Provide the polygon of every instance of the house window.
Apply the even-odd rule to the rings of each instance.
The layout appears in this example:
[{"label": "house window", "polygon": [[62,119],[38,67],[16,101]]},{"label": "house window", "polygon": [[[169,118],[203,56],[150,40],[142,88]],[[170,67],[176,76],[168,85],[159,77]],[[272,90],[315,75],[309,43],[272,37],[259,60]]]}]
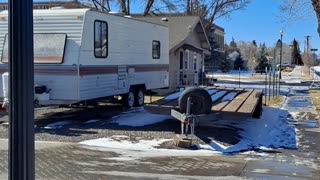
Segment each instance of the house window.
[{"label": "house window", "polygon": [[97,58],[106,58],[108,55],[108,24],[105,22],[96,20],[94,23],[94,56]]},{"label": "house window", "polygon": [[153,40],[152,43],[152,55],[153,59],[159,59],[160,57],[160,41]]},{"label": "house window", "polygon": [[189,51],[186,51],[185,54],[184,67],[186,69],[188,69],[189,59]]},{"label": "house window", "polygon": [[180,64],[179,69],[183,69],[183,54],[185,53],[181,52],[180,53]]}]

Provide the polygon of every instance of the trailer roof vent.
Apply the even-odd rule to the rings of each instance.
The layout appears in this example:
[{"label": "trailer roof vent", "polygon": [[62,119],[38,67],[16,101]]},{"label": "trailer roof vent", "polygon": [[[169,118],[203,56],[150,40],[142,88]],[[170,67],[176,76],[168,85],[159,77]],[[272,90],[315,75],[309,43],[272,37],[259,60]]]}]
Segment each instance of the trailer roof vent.
[{"label": "trailer roof vent", "polygon": [[168,21],[168,19],[166,18],[161,18],[161,21]]},{"label": "trailer roof vent", "polygon": [[123,14],[123,13],[116,11],[112,11],[108,12],[109,14],[114,15],[122,16]]}]

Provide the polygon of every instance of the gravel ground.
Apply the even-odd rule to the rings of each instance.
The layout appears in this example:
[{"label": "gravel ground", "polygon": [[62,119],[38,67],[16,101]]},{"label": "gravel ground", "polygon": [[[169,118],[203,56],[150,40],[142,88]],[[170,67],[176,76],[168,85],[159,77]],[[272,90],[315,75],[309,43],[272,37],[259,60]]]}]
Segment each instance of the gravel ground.
[{"label": "gravel ground", "polygon": [[[35,113],[36,124],[35,133],[35,139],[42,141],[78,142],[86,140],[106,137],[110,137],[114,135],[126,135],[133,139],[170,139],[175,138],[176,134],[180,134],[180,125],[179,121],[171,119],[159,123],[141,127],[120,126],[111,122],[111,117],[112,117],[128,110],[119,105],[115,104],[101,104],[97,106],[79,107],[50,107],[36,108]],[[230,129],[207,127],[196,127],[194,143],[203,143],[208,142],[213,139],[227,145],[238,143],[238,138],[237,131]],[[59,129],[49,129],[43,128],[47,125],[58,121],[70,121],[73,123],[66,125]],[[8,129],[5,125],[0,125],[0,138],[7,138],[8,133]],[[167,148],[176,148],[171,141],[161,145]],[[5,114],[0,114],[2,120],[7,118]],[[92,123],[85,123],[89,120],[100,120]]]}]

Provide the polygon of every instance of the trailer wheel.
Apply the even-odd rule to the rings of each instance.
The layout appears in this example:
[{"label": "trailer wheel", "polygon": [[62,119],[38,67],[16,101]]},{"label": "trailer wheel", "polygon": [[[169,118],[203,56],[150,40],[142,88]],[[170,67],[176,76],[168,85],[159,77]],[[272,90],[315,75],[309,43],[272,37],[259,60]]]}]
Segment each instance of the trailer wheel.
[{"label": "trailer wheel", "polygon": [[144,92],[142,88],[141,88],[137,90],[135,96],[135,106],[139,107],[142,106],[143,106],[144,102]]},{"label": "trailer wheel", "polygon": [[130,88],[129,92],[128,93],[123,95],[122,97],[122,101],[123,105],[129,107],[129,108],[134,107],[135,103],[135,94],[133,90],[133,89]]},{"label": "trailer wheel", "polygon": [[200,114],[206,114],[210,113],[212,105],[212,102],[211,97],[207,91],[205,89],[197,87],[193,87],[186,89],[179,97],[178,102],[179,108],[182,113],[186,113],[187,107],[187,101],[190,96],[191,98],[191,104],[190,113],[195,115]]}]

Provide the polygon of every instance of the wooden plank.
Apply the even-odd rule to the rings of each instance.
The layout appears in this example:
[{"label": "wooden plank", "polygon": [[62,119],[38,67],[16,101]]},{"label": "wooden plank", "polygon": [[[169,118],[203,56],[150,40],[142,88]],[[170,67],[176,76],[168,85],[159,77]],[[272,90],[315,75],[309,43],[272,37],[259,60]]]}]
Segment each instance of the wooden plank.
[{"label": "wooden plank", "polygon": [[254,90],[251,94],[246,100],[243,104],[239,109],[237,112],[241,113],[245,113],[252,114],[255,109],[257,105],[262,92],[261,90]]},{"label": "wooden plank", "polygon": [[236,112],[241,106],[253,91],[254,90],[249,90],[251,91],[245,91],[239,94],[225,107],[224,108],[222,111],[229,112]]},{"label": "wooden plank", "polygon": [[214,105],[211,110],[214,111],[220,111],[231,102],[233,102],[231,101],[235,98],[233,97],[236,97],[241,91],[242,90],[244,89],[240,89],[237,91],[232,91],[228,93],[225,95],[224,96],[219,103]]}]

